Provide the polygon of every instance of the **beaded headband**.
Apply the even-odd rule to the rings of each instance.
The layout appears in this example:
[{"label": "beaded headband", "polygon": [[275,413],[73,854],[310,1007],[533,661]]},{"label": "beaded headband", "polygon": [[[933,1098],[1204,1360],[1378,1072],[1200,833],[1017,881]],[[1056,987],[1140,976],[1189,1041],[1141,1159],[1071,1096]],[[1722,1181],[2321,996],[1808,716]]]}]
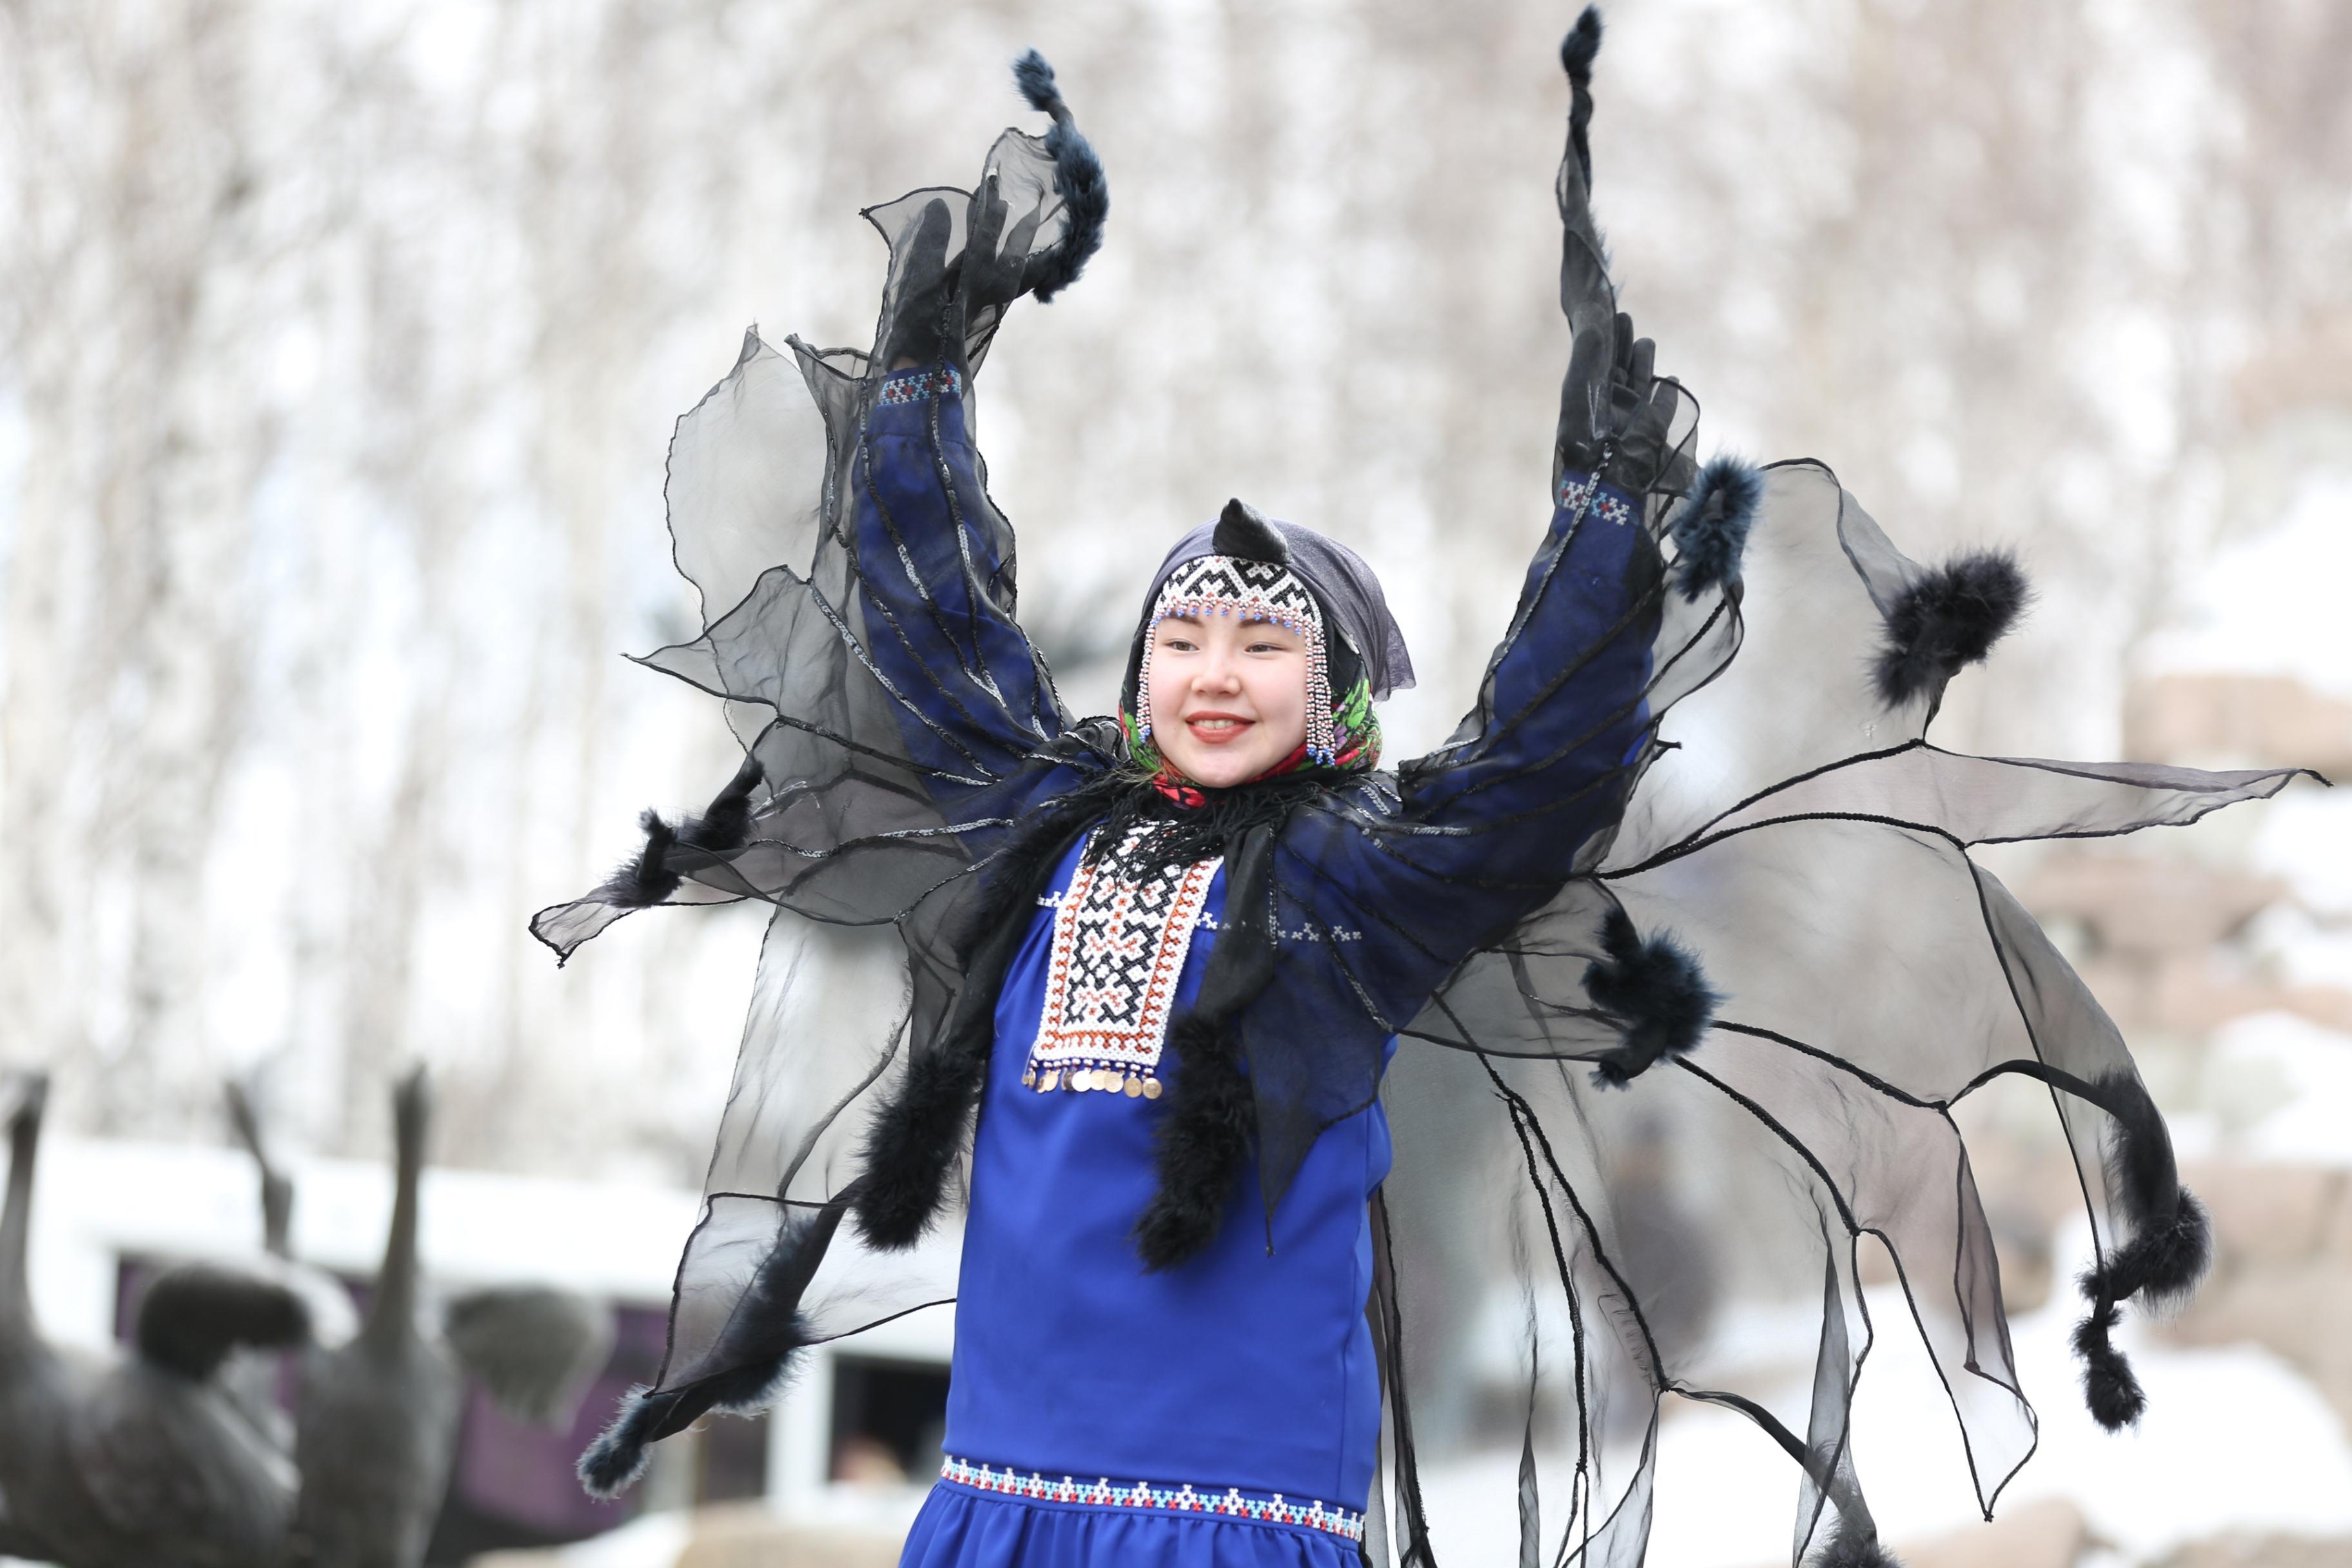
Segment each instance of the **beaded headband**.
[{"label": "beaded headband", "polygon": [[1151,737],[1150,643],[1159,623],[1172,616],[1234,616],[1279,625],[1303,638],[1307,647],[1307,759],[1316,764],[1332,766],[1337,755],[1323,610],[1307,584],[1286,564],[1213,553],[1183,563],[1170,576],[1154,605],[1145,629],[1146,649],[1137,679],[1135,710],[1139,739],[1148,743]]}]

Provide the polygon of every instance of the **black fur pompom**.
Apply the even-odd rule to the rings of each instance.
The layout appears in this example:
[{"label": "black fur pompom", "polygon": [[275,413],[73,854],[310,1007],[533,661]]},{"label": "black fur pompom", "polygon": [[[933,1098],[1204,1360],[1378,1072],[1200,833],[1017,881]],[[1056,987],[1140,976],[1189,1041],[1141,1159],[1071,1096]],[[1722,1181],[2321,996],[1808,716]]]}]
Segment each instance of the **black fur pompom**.
[{"label": "black fur pompom", "polygon": [[1234,497],[1224,505],[1213,536],[1213,547],[1217,554],[1250,561],[1286,564],[1291,560],[1288,543],[1284,535],[1253,507]]},{"label": "black fur pompom", "polygon": [[677,841],[677,829],[650,807],[640,815],[640,826],[646,839],[637,856],[619,868],[600,890],[605,901],[624,908],[636,909],[656,906],[668,899],[679,887],[682,878],[667,865],[668,852]]},{"label": "black fur pompom", "polygon": [[930,1227],[940,1208],[950,1170],[963,1150],[989,1060],[984,1039],[977,1050],[961,1043],[913,1058],[897,1092],[882,1101],[867,1133],[865,1146],[864,1184],[855,1208],[856,1229],[868,1245],[882,1251],[901,1251],[915,1246]]},{"label": "black fur pompom", "polygon": [[742,847],[750,839],[752,823],[751,795],[764,776],[755,756],[748,754],[734,777],[712,798],[700,816],[689,816],[677,831],[677,841],[688,847],[712,853],[727,853]]},{"label": "black fur pompom", "polygon": [[639,818],[646,838],[639,854],[614,872],[594,896],[609,905],[634,910],[659,905],[672,896],[682,882],[682,874],[668,864],[671,850],[679,847],[709,854],[724,854],[741,847],[749,841],[752,822],[751,795],[762,776],[756,757],[748,755],[736,774],[711,801],[699,816],[690,816],[675,826],[649,808]]},{"label": "black fur pompom", "polygon": [[2212,1257],[2210,1221],[2203,1205],[2179,1181],[2177,1161],[2160,1112],[2136,1073],[2120,1070],[2101,1076],[2093,1086],[2093,1100],[2114,1119],[2115,1127],[2105,1153],[2108,1188],[2130,1231],[2129,1238],[2107,1258],[2103,1273],[2095,1276],[2090,1291],[2117,1300],[2135,1297],[2159,1309],[2179,1304],[2202,1279]]},{"label": "black fur pompom", "polygon": [[1706,984],[1698,961],[1669,933],[1660,931],[1643,939],[1622,909],[1612,909],[1601,932],[1604,957],[1589,963],[1582,980],[1589,997],[1598,1006],[1620,1020],[1624,1043],[1596,1058],[1592,1079],[1600,1087],[1622,1087],[1664,1057],[1690,1050],[1699,1043],[1721,998]]},{"label": "black fur pompom", "polygon": [[1602,39],[1603,23],[1598,5],[1589,5],[1580,15],[1570,31],[1563,39],[1560,48],[1561,65],[1574,86],[1589,85],[1591,69]]},{"label": "black fur pompom", "polygon": [[2210,1220],[2203,1205],[2185,1187],[2179,1189],[2172,1216],[2162,1222],[2141,1226],[2109,1261],[2108,1272],[2117,1296],[2129,1295],[2156,1310],[2168,1310],[2182,1304],[2204,1277],[2212,1258]]},{"label": "black fur pompom", "polygon": [[635,1482],[648,1467],[652,1429],[662,1413],[647,1385],[634,1385],[624,1397],[614,1418],[581,1455],[575,1472],[588,1496],[602,1500],[614,1499]]},{"label": "black fur pompom", "polygon": [[2146,1397],[2125,1355],[2113,1345],[2110,1335],[2120,1310],[2113,1301],[2095,1299],[2091,1311],[2077,1326],[2073,1336],[2074,1348],[2083,1363],[2083,1380],[2086,1403],[2095,1419],[2111,1433],[2137,1422],[2145,1410]]},{"label": "black fur pompom", "polygon": [[[811,1336],[806,1320],[776,1301],[773,1258],[744,1298],[720,1343],[750,1336],[762,1342],[764,1353],[751,1353],[719,1373],[672,1389],[633,1386],[624,1398],[614,1418],[577,1460],[576,1473],[588,1495],[601,1500],[612,1499],[634,1484],[648,1467],[650,1444],[686,1429],[709,1411],[747,1415],[769,1407],[797,1370]],[[793,1276],[784,1288],[795,1296],[806,1285],[807,1268],[785,1270]]]},{"label": "black fur pompom", "polygon": [[1155,1131],[1157,1181],[1154,1194],[1134,1228],[1133,1240],[1146,1268],[1154,1272],[1171,1268],[1202,1253],[1218,1236],[1226,1205],[1250,1153],[1255,1111],[1250,1086],[1240,1069],[1240,1049],[1229,1028],[1189,1012],[1172,1022],[1168,1032],[1178,1063],[1168,1113]]},{"label": "black fur pompom", "polygon": [[1888,707],[1899,707],[1922,694],[1936,698],[1950,677],[1966,665],[1982,660],[2024,610],[2032,595],[2015,556],[2001,550],[1964,553],[1927,573],[1904,590],[1885,615],[1885,640],[1875,661],[1874,679],[1878,695]]},{"label": "black fur pompom", "polygon": [[1066,211],[1066,228],[1061,239],[1031,260],[1023,284],[1044,304],[1078,278],[1087,261],[1101,247],[1107,221],[1108,200],[1107,177],[1098,155],[1077,128],[1059,90],[1054,69],[1034,47],[1014,62],[1015,82],[1032,107],[1052,116],[1055,122],[1044,139],[1044,146],[1055,163],[1055,182]]},{"label": "black fur pompom", "polygon": [[1679,552],[1677,581],[1686,601],[1695,602],[1710,589],[1737,587],[1740,581],[1740,565],[1746,542],[1762,500],[1763,481],[1758,470],[1735,457],[1717,457],[1702,470],[1673,527]]},{"label": "black fur pompom", "polygon": [[1016,85],[1033,109],[1060,119],[1068,115],[1067,108],[1059,91],[1054,68],[1033,47],[1013,62]]},{"label": "black fur pompom", "polygon": [[1598,5],[1587,5],[1560,46],[1560,60],[1571,85],[1570,135],[1571,147],[1588,190],[1591,181],[1591,164],[1589,144],[1589,125],[1593,109],[1590,88],[1591,70],[1602,38],[1602,23]]},{"label": "black fur pompom", "polygon": [[1900,1568],[1899,1562],[1878,1542],[1874,1531],[1851,1530],[1842,1521],[1833,1530],[1820,1550],[1810,1560],[1808,1568]]},{"label": "black fur pompom", "polygon": [[2104,1152],[2107,1184],[2123,1213],[2135,1228],[2168,1219],[2179,1190],[2177,1163],[2161,1114],[2136,1071],[2118,1069],[2102,1075],[2092,1083],[2089,1099],[2114,1120],[2115,1129]]},{"label": "black fur pompom", "polygon": [[746,1415],[766,1407],[791,1376],[797,1359],[796,1350],[741,1365],[684,1390],[655,1390],[644,1384],[632,1387],[624,1398],[614,1418],[581,1455],[574,1470],[590,1498],[610,1500],[635,1483],[648,1468],[652,1443],[683,1429],[708,1410]]}]

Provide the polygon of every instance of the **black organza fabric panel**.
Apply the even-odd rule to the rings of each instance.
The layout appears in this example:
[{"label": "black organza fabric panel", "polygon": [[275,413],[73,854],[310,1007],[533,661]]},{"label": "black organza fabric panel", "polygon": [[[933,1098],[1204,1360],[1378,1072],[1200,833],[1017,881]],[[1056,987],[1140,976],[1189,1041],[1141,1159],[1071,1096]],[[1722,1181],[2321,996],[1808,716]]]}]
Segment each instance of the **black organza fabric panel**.
[{"label": "black organza fabric panel", "polygon": [[[1990,1237],[1950,1106],[1994,1076],[2022,1071],[2051,1085],[2074,1150],[2103,1258],[2130,1237],[2134,1218],[2105,1174],[2116,1084],[2138,1085],[2121,1037],[2029,915],[1968,853],[1977,844],[2128,832],[2275,793],[2292,776],[1961,756],[1925,740],[1942,682],[1889,708],[1871,679],[1895,605],[1926,576],[1818,462],[1766,468],[1738,574],[1692,581],[1681,529],[1696,474],[1696,405],[1675,385],[1610,370],[1626,341],[1575,152],[1560,173],[1562,300],[1573,344],[1552,482],[1597,469],[1640,502],[1622,615],[1573,647],[1545,643],[1588,510],[1544,542],[1471,713],[1432,756],[1333,785],[1295,811],[1273,852],[1268,891],[1278,979],[1241,1020],[1269,1203],[1325,1127],[1383,1097],[1397,1158],[1376,1210],[1374,1322],[1388,1402],[1370,1557],[1464,1563],[1515,1534],[1520,1563],[1638,1563],[1646,1547],[1662,1399],[1670,1393],[1741,1411],[1793,1461],[1796,1557],[1826,1537],[1873,1539],[1847,1429],[1853,1387],[1875,1331],[1920,1332],[1937,1361],[1987,1506],[2032,1449],[2035,1419],[2015,1376]],[[682,838],[658,856],[671,903],[753,898],[775,904],[698,1226],[681,1261],[656,1438],[709,1409],[757,1402],[789,1352],[953,1296],[961,1198],[920,1247],[880,1254],[842,1224],[876,1107],[936,1051],[968,984],[956,937],[1019,821],[1118,763],[1101,725],[1072,725],[1017,626],[1012,528],[986,498],[957,497],[961,581],[917,585],[951,658],[893,661],[877,584],[903,561],[861,559],[850,518],[881,351],[776,349],[750,335],[736,367],[677,425],[667,489],[678,568],[703,595],[703,633],[642,660],[717,696],[756,771],[749,837],[717,848]],[[1633,1024],[1587,989],[1612,917],[1679,943],[1721,998],[1703,1039],[1612,1089],[1590,1076]],[[987,164],[1014,215],[1041,214],[1030,255],[1059,243],[1067,226],[1044,142],[1007,132]],[[935,199],[953,216],[950,258],[967,242],[966,193],[919,191],[866,215],[892,248],[877,345],[907,305],[910,239]],[[626,875],[533,922],[562,955],[653,896]],[[1560,698],[1632,652],[1644,671],[1629,700],[1559,731]],[[1911,1323],[1872,1323],[1859,1280],[1865,1233],[1895,1259]],[[1811,1375],[1747,1354],[1731,1328],[1763,1314],[1799,1346]],[[979,368],[1004,312],[991,307],[967,323],[965,373]],[[1459,1458],[1500,1445],[1514,1465]],[[1628,385],[1655,416],[1629,421]]]}]

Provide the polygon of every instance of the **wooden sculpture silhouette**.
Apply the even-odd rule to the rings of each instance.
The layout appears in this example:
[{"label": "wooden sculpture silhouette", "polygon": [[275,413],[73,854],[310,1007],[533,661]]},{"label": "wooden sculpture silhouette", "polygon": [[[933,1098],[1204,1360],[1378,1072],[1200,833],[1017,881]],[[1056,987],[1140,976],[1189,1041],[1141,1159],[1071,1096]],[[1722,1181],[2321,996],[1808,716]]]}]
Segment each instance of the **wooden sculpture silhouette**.
[{"label": "wooden sculpture silhouette", "polygon": [[478,1291],[453,1299],[438,1331],[423,1321],[418,1238],[420,1190],[429,1120],[429,1092],[421,1068],[398,1084],[394,1098],[397,1167],[394,1204],[383,1264],[358,1334],[337,1349],[315,1348],[307,1357],[296,1419],[296,1458],[302,1477],[293,1541],[294,1561],[307,1568],[417,1568],[442,1503],[459,1436],[467,1378],[476,1378],[502,1406],[530,1419],[568,1418],[582,1392],[609,1357],[613,1333],[610,1309],[566,1291],[531,1288]]},{"label": "wooden sculpture silhouette", "polygon": [[140,1304],[133,1352],[109,1362],[65,1353],[44,1340],[32,1313],[26,1271],[33,1182],[47,1093],[46,1078],[34,1078],[9,1121],[11,1163],[5,1209],[0,1209],[0,1479],[14,1524],[40,1544],[37,1553],[68,1568],[272,1568],[280,1562],[296,1493],[292,1468],[221,1386],[216,1373],[236,1346],[284,1346],[304,1339],[308,1318],[300,1300],[274,1281],[212,1266],[178,1267],[158,1277]]}]

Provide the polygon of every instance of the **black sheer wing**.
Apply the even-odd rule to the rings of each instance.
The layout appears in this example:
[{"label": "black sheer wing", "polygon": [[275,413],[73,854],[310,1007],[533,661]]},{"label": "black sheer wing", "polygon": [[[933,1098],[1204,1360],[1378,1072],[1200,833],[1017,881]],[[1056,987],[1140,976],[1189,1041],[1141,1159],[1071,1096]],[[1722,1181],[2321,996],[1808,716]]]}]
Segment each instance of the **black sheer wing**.
[{"label": "black sheer wing", "polygon": [[[1517,1344],[1544,1553],[1569,1542],[1612,1563],[1640,1559],[1657,1398],[1667,1391],[1742,1410],[1799,1464],[1798,1553],[1837,1531],[1851,1543],[1875,1539],[1846,1436],[1851,1392],[1875,1327],[1860,1293],[1858,1238],[1873,1235],[1894,1259],[1911,1319],[1943,1376],[1985,1508],[2033,1450],[2036,1426],[2011,1352],[1992,1237],[1952,1108],[1988,1081],[2013,1074],[2049,1085],[2076,1156],[2099,1251],[2085,1340],[2094,1412],[2114,1426],[2136,1413],[2137,1393],[2105,1339],[2116,1302],[2187,1289],[2198,1247],[2194,1199],[2179,1189],[2166,1133],[2119,1033],[2031,916],[1969,852],[1979,844],[2126,833],[2277,793],[2294,770],[2236,773],[1966,756],[1925,740],[1934,693],[1891,705],[1873,676],[1892,633],[1864,563],[1928,579],[1870,526],[1863,551],[1840,544],[1868,521],[1817,465],[1770,469],[1745,563],[1744,639],[1736,660],[1671,711],[1603,858],[1499,942],[1457,966],[1412,1027],[1391,1084],[1399,1158],[1388,1197],[1398,1257],[1429,1245],[1475,1248],[1490,1300],[1412,1306],[1406,1277],[1403,1348],[1442,1363],[1521,1291],[1539,1307],[1510,1338]],[[1646,1026],[1667,1033],[1672,988],[1630,986],[1612,924],[1686,957],[1711,1000],[1696,1028],[1621,1082],[1604,1070]],[[1816,1359],[1809,1383],[1744,1362],[1735,1338],[1762,1310],[1810,1318]],[[1462,1418],[1433,1373],[1403,1360],[1391,1386],[1433,1406],[1416,1430]],[[1435,1544],[1448,1540],[1445,1492],[1421,1520]]]},{"label": "black sheer wing", "polygon": [[583,1478],[600,1494],[625,1487],[643,1468],[646,1447],[709,1412],[764,1405],[797,1349],[952,1297],[957,1248],[950,1231],[905,1251],[877,1252],[839,1223],[859,1184],[859,1145],[880,1101],[918,1071],[961,994],[979,872],[1004,851],[1013,825],[1108,765],[1105,735],[1067,720],[1045,666],[1019,626],[1013,531],[990,496],[975,439],[975,375],[1014,300],[1066,287],[1099,242],[1106,203],[1101,170],[1041,58],[1016,65],[1021,89],[1055,123],[1043,138],[1008,130],[992,148],[975,191],[929,187],[865,213],[890,248],[872,351],[746,342],[735,367],[677,424],[666,489],[676,563],[705,606],[701,634],[639,660],[719,697],[745,753],[741,769],[702,814],[674,824],[648,815],[645,848],[600,889],[536,917],[533,931],[565,956],[621,915],[653,903],[760,899],[774,905],[698,1223],[680,1260],[665,1367],[583,1461]]},{"label": "black sheer wing", "polygon": [[746,759],[703,815],[673,826],[649,815],[641,854],[584,899],[541,911],[531,929],[563,958],[621,915],[653,903],[762,899],[818,920],[854,925],[889,922],[985,854],[1049,771],[1036,761],[1069,724],[1043,659],[1019,628],[1013,528],[990,498],[976,446],[973,379],[1013,298],[1067,286],[1099,243],[1107,202],[1099,163],[1072,121],[1045,62],[1032,54],[1016,67],[1023,91],[1055,122],[1043,138],[1008,130],[990,151],[977,194],[949,187],[919,190],[864,214],[891,248],[874,351],[816,349],[793,337],[781,353],[750,331],[735,367],[677,425],[665,491],[675,564],[700,596],[700,635],[638,659],[721,698]]},{"label": "black sheer wing", "polygon": [[[2049,1085],[2074,1152],[2099,1249],[2080,1344],[2093,1413],[2112,1427],[2137,1415],[2139,1391],[2106,1337],[2122,1300],[2179,1295],[2202,1268],[2202,1211],[2179,1185],[2167,1133],[2119,1033],[2031,916],[1969,853],[1977,845],[2126,833],[2277,793],[2295,770],[2230,773],[1961,755],[1926,739],[1946,682],[1996,643],[2028,599],[2014,560],[1983,551],[1930,565],[1907,559],[1820,463],[1694,465],[1686,406],[1616,310],[1588,199],[1588,73],[1599,25],[1589,12],[1564,51],[1576,96],[1559,185],[1565,236],[1561,290],[1575,344],[1561,408],[1555,520],[1474,710],[1454,738],[1287,870],[1300,906],[1340,910],[1348,989],[1403,1035],[1385,1087],[1397,1157],[1378,1210],[1375,1311],[1388,1402],[1381,1544],[1408,1560],[1638,1563],[1646,1549],[1661,1401],[1667,1392],[1741,1411],[1791,1458],[1800,1498],[1791,1559],[1834,1540],[1838,1563],[1884,1563],[1848,1437],[1852,1394],[1876,1326],[1862,1291],[1861,1237],[1881,1241],[1951,1399],[1985,1508],[2033,1449],[2035,1421],[2014,1367],[1991,1237],[1952,1107],[2000,1076]],[[1802,1326],[1810,1376],[1753,1353],[1758,1322]],[[1621,553],[1603,551],[1611,500],[1636,532]]]}]

